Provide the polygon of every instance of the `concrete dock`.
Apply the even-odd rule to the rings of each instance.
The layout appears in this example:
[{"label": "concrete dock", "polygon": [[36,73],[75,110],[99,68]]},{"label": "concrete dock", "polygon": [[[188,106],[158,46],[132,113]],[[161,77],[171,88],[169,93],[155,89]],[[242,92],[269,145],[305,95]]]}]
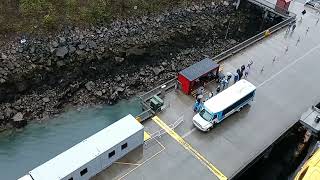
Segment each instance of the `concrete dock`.
[{"label": "concrete dock", "polygon": [[[256,95],[253,102],[238,113],[233,114],[208,133],[199,132],[192,124],[194,98],[186,95],[179,91],[173,91],[166,95],[165,100],[170,106],[164,111],[158,114],[158,118],[167,125],[172,124],[180,119],[184,121],[174,129],[174,133],[165,134],[151,142],[147,143],[143,148],[132,153],[102,172],[93,179],[99,180],[106,179],[151,179],[155,180],[172,179],[195,179],[208,180],[223,178],[212,171],[212,165],[230,180],[240,172],[252,161],[265,150],[288,129],[299,120],[301,113],[307,110],[312,105],[320,100],[320,85],[317,81],[320,64],[320,24],[315,24],[319,16],[314,10],[306,8],[307,12],[300,24],[299,20],[304,6],[299,2],[291,2],[290,10],[298,14],[297,21],[297,27],[293,33],[286,33],[286,28],[222,62],[224,72],[234,72],[243,64],[247,64],[250,59],[254,62],[249,73],[248,80],[257,87]],[[150,120],[143,124],[151,134],[163,129],[155,120]],[[214,91],[214,84],[205,88]]]}]

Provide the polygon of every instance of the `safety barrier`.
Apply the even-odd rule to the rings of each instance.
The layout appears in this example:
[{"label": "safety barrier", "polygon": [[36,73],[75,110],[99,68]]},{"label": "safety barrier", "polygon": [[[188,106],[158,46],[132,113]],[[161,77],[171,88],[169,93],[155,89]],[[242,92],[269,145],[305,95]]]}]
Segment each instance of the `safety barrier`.
[{"label": "safety barrier", "polygon": [[[166,135],[166,131],[164,129],[160,129],[160,130],[155,132],[149,135],[152,137],[146,141],[145,142],[146,145],[151,142],[155,139],[157,138],[161,138],[165,133]],[[174,129],[182,123],[184,122],[184,117],[183,115],[181,116],[173,123],[169,125],[170,129]]]},{"label": "safety barrier", "polygon": [[174,78],[157,87],[151,90],[140,96],[139,97],[142,101],[146,101],[150,99],[151,98],[155,95],[159,95],[161,92],[161,87],[165,85],[166,86],[165,89],[166,92],[175,87],[176,87],[176,82],[177,78]]},{"label": "safety barrier", "polygon": [[285,20],[258,34],[250,38],[223,52],[214,57],[213,58],[214,61],[218,63],[222,61],[240,51],[257,42],[266,37],[266,31],[269,31],[271,34],[277,31],[295,21],[296,17],[295,15],[292,17],[288,18]]},{"label": "safety barrier", "polygon": [[[172,124],[169,125],[170,129],[174,129],[184,121],[183,117],[185,116],[182,116],[178,118],[177,121],[176,121]],[[160,130],[150,135],[152,140],[152,138],[157,138],[163,136],[161,135],[166,134],[166,131],[163,129]]]},{"label": "safety barrier", "polygon": [[[150,118],[156,114],[149,106],[150,105],[145,104],[147,103],[141,100],[141,103],[143,107],[144,111],[137,116],[136,115],[136,119],[140,120],[138,121],[141,122],[142,122]],[[161,110],[163,111],[170,107],[171,105],[170,101],[169,103],[167,103],[165,101],[164,108]]]},{"label": "safety barrier", "polygon": [[148,119],[154,115],[156,113],[150,109],[148,109],[144,111],[137,116],[136,115],[136,119],[140,120],[138,121],[141,122],[142,122]]},{"label": "safety barrier", "polygon": [[[147,103],[148,100],[152,98],[152,96],[160,94],[163,86],[165,85],[165,93],[166,93],[177,86],[177,78],[174,78],[157,87],[138,97],[142,106],[142,108],[144,111],[135,118],[139,119],[141,123],[142,122],[147,119],[148,119],[156,114],[155,113]],[[170,102],[169,104],[164,104],[166,105],[165,108],[167,108],[170,106]]]}]

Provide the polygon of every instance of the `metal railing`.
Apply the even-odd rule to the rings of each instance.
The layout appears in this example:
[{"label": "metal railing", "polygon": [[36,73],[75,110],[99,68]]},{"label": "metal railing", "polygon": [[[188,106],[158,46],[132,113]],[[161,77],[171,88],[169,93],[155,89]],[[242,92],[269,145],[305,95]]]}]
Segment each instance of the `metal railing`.
[{"label": "metal railing", "polygon": [[142,122],[148,119],[154,115],[155,113],[153,110],[149,108],[149,109],[146,110],[141,113],[137,116],[136,115],[136,119],[139,119],[139,122]]},{"label": "metal railing", "polygon": [[157,87],[151,90],[140,96],[139,97],[141,100],[145,102],[146,101],[153,97],[151,96],[158,95],[161,93],[161,88],[163,85],[167,85],[166,86],[165,90],[166,92],[176,86],[176,82],[177,78],[174,78]]},{"label": "metal railing", "polygon": [[286,26],[295,21],[296,17],[297,16],[293,16],[293,17],[288,18],[285,20],[258,34],[250,38],[223,52],[214,57],[213,58],[214,61],[218,63],[222,61],[240,51],[257,42],[266,37],[266,31],[269,31],[271,34]]},{"label": "metal railing", "polygon": [[[176,121],[173,123],[169,125],[168,125],[170,129],[174,130],[172,129],[174,129],[184,121],[183,117],[185,116],[182,116],[178,118],[177,121]],[[166,132],[164,129],[162,129],[150,135],[152,140],[152,138],[158,138],[167,133]]]},{"label": "metal railing", "polygon": [[[160,129],[160,130],[155,132],[150,135],[152,137],[146,141],[145,144],[151,142],[155,139],[157,138],[161,138],[163,135],[167,133],[164,129]],[[174,130],[174,129],[182,123],[184,122],[184,117],[183,115],[181,116],[173,123],[169,125],[168,125],[170,129]]]}]

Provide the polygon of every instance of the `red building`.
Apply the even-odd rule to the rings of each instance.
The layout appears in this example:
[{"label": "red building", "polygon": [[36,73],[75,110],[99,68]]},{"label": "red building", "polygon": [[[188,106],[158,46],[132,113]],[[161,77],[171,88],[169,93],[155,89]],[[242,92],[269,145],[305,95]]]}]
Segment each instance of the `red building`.
[{"label": "red building", "polygon": [[[277,0],[276,5],[276,11],[280,12],[285,11],[288,11],[289,6],[291,2],[291,0]],[[284,13],[286,12],[282,12]]]},{"label": "red building", "polygon": [[202,86],[205,81],[211,79],[215,77],[217,77],[219,69],[219,64],[215,63],[215,62],[208,58],[206,58],[198,62],[187,68],[179,72],[178,78],[178,82],[180,83],[182,91],[186,94],[188,95],[199,87]]}]

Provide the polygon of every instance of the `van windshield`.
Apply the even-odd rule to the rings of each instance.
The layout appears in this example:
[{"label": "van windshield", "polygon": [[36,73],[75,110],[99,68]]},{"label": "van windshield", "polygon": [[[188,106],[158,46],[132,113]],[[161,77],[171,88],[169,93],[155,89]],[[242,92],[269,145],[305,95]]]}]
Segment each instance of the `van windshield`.
[{"label": "van windshield", "polygon": [[209,122],[211,122],[212,118],[212,115],[204,109],[202,109],[199,114],[200,114],[201,117],[205,120]]}]

